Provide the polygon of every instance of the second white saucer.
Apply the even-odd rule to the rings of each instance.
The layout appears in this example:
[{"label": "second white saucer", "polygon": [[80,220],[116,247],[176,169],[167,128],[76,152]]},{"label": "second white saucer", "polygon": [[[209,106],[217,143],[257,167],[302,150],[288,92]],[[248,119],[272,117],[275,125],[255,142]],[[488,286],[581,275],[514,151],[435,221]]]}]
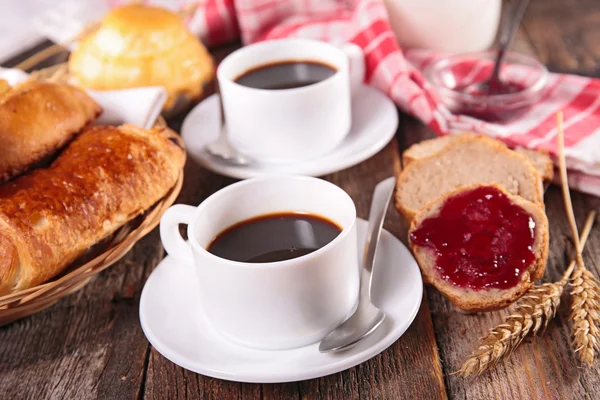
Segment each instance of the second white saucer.
[{"label": "second white saucer", "polygon": [[[332,374],[357,365],[377,355],[395,342],[409,328],[417,313],[422,299],[423,287],[420,271],[411,253],[400,241],[387,231],[383,230],[374,267],[373,302],[386,313],[386,318],[378,330],[350,349],[343,352],[321,354],[317,344],[291,350],[272,351],[258,350],[239,346],[222,337],[211,325],[202,311],[194,266],[180,263],[168,255],[152,273],[145,284],[140,301],[140,319],[142,328],[150,343],[165,357],[180,366],[197,373],[223,379],[244,382],[269,383],[304,380]],[[367,226],[366,220],[357,219],[359,254],[363,250]]]},{"label": "second white saucer", "polygon": [[248,165],[234,165],[224,160],[220,160],[203,152],[204,147],[217,139],[220,132],[220,113],[217,95],[210,96],[195,107],[184,120],[181,133],[190,156],[205,167],[217,173],[239,179],[243,179],[270,174],[286,174],[320,176],[335,172],[357,164],[369,158],[386,146],[395,134],[398,124],[398,114],[395,104],[378,90],[368,86],[361,86],[353,97],[352,104],[352,128],[345,140],[329,154],[313,159],[291,164],[255,163]]}]

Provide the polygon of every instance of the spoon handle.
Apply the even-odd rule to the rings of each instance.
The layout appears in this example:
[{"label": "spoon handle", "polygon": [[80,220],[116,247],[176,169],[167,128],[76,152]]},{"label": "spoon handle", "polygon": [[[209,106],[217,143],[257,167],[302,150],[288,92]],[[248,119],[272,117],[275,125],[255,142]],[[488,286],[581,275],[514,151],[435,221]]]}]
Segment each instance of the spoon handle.
[{"label": "spoon handle", "polygon": [[221,94],[220,86],[218,80],[215,79],[215,93],[218,98],[219,102],[221,129],[225,126],[225,115],[223,105],[222,92]]},{"label": "spoon handle", "polygon": [[502,64],[507,51],[511,44],[515,33],[524,15],[530,0],[512,0],[509,7],[505,13],[503,24],[499,40],[499,48],[496,61],[492,75],[492,77],[498,77],[501,64]]},{"label": "spoon handle", "polygon": [[367,232],[362,269],[361,280],[360,284],[361,300],[364,293],[370,296],[370,292],[372,277],[372,273],[377,247],[381,233],[384,219],[391,197],[395,187],[395,177],[390,177],[377,184],[374,192],[369,215]]}]

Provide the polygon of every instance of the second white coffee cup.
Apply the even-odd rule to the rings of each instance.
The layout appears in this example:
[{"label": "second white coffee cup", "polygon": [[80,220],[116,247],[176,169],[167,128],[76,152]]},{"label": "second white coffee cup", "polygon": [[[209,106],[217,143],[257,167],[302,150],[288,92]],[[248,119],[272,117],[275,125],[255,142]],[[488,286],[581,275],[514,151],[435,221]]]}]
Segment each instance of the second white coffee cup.
[{"label": "second white coffee cup", "polygon": [[[338,47],[328,43],[310,39],[280,39],[250,45],[233,52],[222,61],[217,70],[217,74],[224,110],[229,141],[239,151],[260,161],[273,162],[291,162],[314,158],[333,150],[347,136],[351,126],[351,91],[363,82],[365,73],[364,57],[361,49],[356,45],[348,44]],[[275,62],[308,60],[330,66],[336,70],[333,75],[317,83],[297,88],[277,90],[252,88],[236,83],[236,79],[249,70]]]}]

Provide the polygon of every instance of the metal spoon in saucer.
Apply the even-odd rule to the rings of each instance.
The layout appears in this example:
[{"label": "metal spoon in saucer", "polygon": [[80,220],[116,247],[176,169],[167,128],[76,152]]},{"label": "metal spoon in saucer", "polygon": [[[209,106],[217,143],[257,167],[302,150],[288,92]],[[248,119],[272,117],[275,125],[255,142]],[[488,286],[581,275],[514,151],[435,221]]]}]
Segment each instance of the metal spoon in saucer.
[{"label": "metal spoon in saucer", "polygon": [[371,302],[371,289],[373,270],[377,247],[381,233],[384,219],[395,185],[395,178],[391,177],[377,184],[374,193],[369,216],[366,241],[361,272],[358,305],[356,311],[352,316],[326,336],[320,343],[319,349],[321,353],[345,350],[353,346],[376,330],[385,319],[385,314]]},{"label": "metal spoon in saucer", "polygon": [[219,101],[220,113],[220,129],[218,138],[214,141],[207,144],[204,149],[205,152],[214,158],[221,160],[233,165],[242,166],[248,166],[256,163],[256,160],[242,154],[235,149],[228,140],[227,135],[225,121],[225,117],[221,95],[217,83],[217,96]]}]

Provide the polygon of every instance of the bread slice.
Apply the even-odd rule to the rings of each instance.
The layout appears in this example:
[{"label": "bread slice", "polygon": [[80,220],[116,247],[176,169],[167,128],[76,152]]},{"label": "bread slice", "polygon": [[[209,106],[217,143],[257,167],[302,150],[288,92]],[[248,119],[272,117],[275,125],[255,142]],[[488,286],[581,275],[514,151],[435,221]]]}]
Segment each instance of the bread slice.
[{"label": "bread slice", "polygon": [[475,136],[474,134],[467,133],[463,134],[454,134],[442,136],[422,141],[411,146],[403,152],[402,157],[403,166],[405,167],[414,161],[428,157],[437,153],[451,143],[452,143],[459,138],[469,135]]},{"label": "bread slice", "polygon": [[417,212],[427,203],[461,186],[475,184],[498,184],[509,193],[518,195],[532,202],[543,205],[543,190],[540,175],[531,162],[524,156],[509,149],[501,142],[481,135],[463,135],[445,146],[442,150],[430,156],[410,162],[398,175],[395,197],[395,205],[409,223]]},{"label": "bread slice", "polygon": [[[426,219],[438,216],[441,208],[449,198],[483,186],[479,185],[471,185],[459,188],[427,204],[414,218],[409,229],[409,244],[421,269],[425,282],[434,286],[456,306],[461,309],[468,311],[486,311],[498,309],[505,307],[512,303],[532,287],[534,281],[539,279],[543,276],[547,260],[549,235],[547,218],[542,207],[537,204],[506,192],[499,185],[487,185],[487,187],[494,187],[507,196],[509,201],[525,210],[535,221],[533,250],[535,254],[535,259],[522,274],[517,284],[509,289],[500,289],[496,288],[476,290],[466,287],[460,287],[442,278],[436,266],[436,257],[433,249],[416,245],[410,236]],[[451,225],[448,229],[452,229]]]},{"label": "bread slice", "polygon": [[[443,149],[449,144],[462,137],[468,136],[477,137],[478,135],[471,133],[462,133],[443,136],[423,141],[412,146],[405,150],[402,156],[402,160],[405,167],[412,162],[435,154]],[[551,182],[553,178],[554,172],[553,163],[547,151],[527,149],[520,147],[513,150],[528,158],[536,168],[542,179],[546,182]],[[486,137],[482,135],[480,137]]]},{"label": "bread slice", "polygon": [[548,152],[544,150],[537,150],[529,149],[521,147],[516,147],[514,151],[527,157],[532,163],[537,170],[544,182],[552,182],[554,175],[554,164]]}]

